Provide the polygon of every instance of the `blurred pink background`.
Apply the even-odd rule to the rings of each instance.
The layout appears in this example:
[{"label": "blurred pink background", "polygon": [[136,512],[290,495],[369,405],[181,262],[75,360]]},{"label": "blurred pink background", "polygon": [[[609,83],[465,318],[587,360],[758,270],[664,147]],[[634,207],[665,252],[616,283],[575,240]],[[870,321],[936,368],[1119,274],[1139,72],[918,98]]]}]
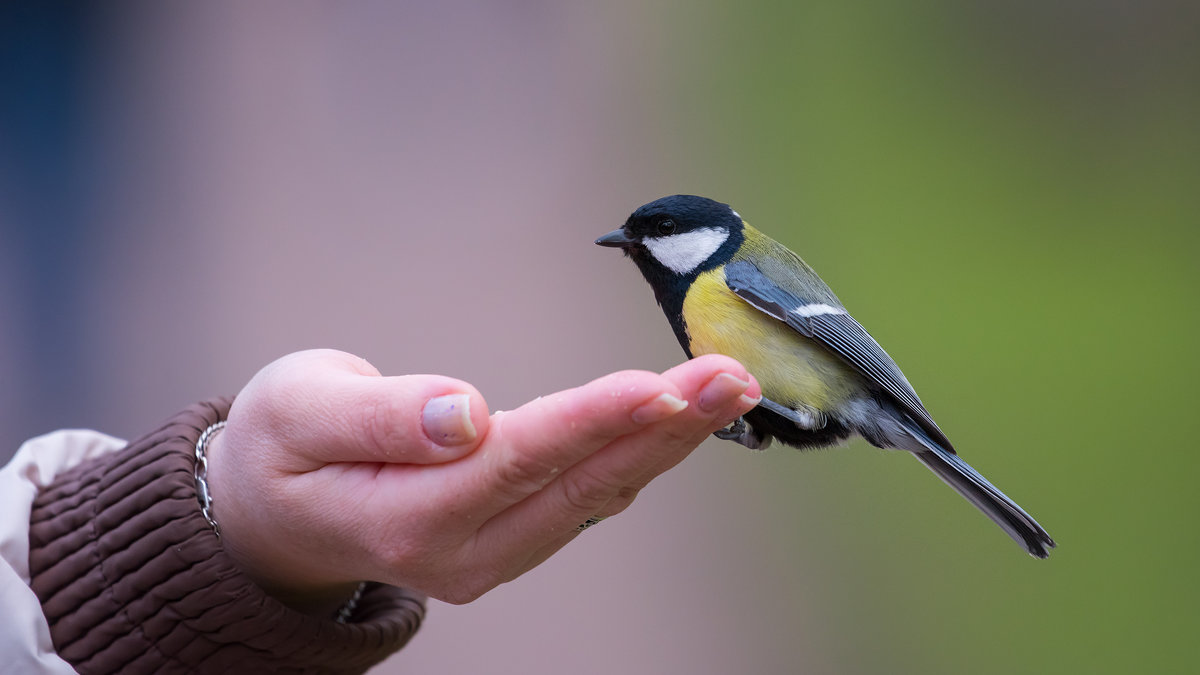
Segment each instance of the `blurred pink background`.
[{"label": "blurred pink background", "polygon": [[[436,372],[468,379],[500,410],[621,368],[666,369],[683,357],[633,266],[591,240],[620,224],[634,207],[666,193],[705,188],[688,177],[657,134],[688,114],[670,104],[675,78],[662,66],[652,10],[627,11],[597,3],[294,4],[287,10],[261,3],[139,4],[126,11],[85,17],[75,113],[84,121],[70,214],[75,227],[32,243],[57,264],[65,254],[75,279],[55,278],[34,259],[12,260],[16,242],[0,241],[1,305],[3,323],[0,428],[8,452],[26,437],[62,426],[88,426],[131,438],[197,398],[236,391],[261,365],[292,350],[321,346],[354,351],[387,373]],[[760,560],[747,565],[728,535],[764,507],[735,485],[756,467],[738,448],[713,443],[646,493],[625,516],[594,529],[549,563],[465,608],[434,603],[418,638],[378,672],[418,673],[764,672],[821,658],[820,633],[797,603],[767,615],[762,608],[782,605],[758,541],[744,543]]]}]

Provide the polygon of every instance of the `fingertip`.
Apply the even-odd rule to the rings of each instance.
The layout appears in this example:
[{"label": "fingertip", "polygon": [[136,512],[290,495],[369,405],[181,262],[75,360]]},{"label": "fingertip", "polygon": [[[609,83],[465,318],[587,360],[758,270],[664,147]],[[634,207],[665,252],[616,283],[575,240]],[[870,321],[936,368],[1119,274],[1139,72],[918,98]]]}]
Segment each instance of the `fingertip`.
[{"label": "fingertip", "polygon": [[490,425],[491,417],[491,413],[484,396],[471,386],[470,395],[470,420],[476,432],[475,446],[487,435]]},{"label": "fingertip", "polygon": [[457,379],[434,375],[406,375],[393,377],[361,378],[358,382],[357,404],[359,411],[364,449],[374,455],[377,461],[419,464],[431,464],[451,461],[473,452],[488,429],[488,413],[486,401],[472,385]]},{"label": "fingertip", "polygon": [[[663,375],[677,384],[684,391],[699,390],[723,374],[728,375],[743,383],[753,380],[743,365],[733,358],[718,354],[711,354],[694,358],[666,371]],[[750,394],[750,388],[744,388],[740,393],[746,392]],[[757,386],[752,383],[751,387]]]},{"label": "fingertip", "polygon": [[593,451],[598,447],[620,436],[637,431],[646,425],[672,416],[689,406],[678,384],[660,374],[646,371],[626,370],[605,375],[581,386],[541,397],[507,414],[505,418],[504,435],[509,442],[520,447],[550,448],[556,444],[574,446],[577,452]]},{"label": "fingertip", "polygon": [[762,392],[761,385],[758,381],[752,374],[748,374],[750,384],[741,396],[739,400],[747,407],[747,411],[758,405],[761,401],[763,396]]},{"label": "fingertip", "polygon": [[461,393],[439,395],[428,400],[422,410],[422,426],[427,438],[436,444],[443,447],[464,445],[475,440],[478,435],[471,414],[470,395]]},{"label": "fingertip", "polygon": [[443,461],[450,458],[447,454],[457,457],[469,453],[478,442],[487,432],[490,418],[486,402],[478,391],[468,383],[447,380],[444,384],[455,391],[433,395],[426,400],[420,411],[420,426],[426,440],[433,445],[433,450],[450,451],[440,455],[436,458]]},{"label": "fingertip", "polygon": [[632,420],[638,424],[650,424],[664,420],[677,414],[687,408],[690,403],[669,393],[663,393],[636,408],[631,414]]},{"label": "fingertip", "polygon": [[[578,404],[588,410],[610,409],[614,412],[623,411],[623,415],[631,415],[639,410],[647,409],[641,416],[646,420],[634,419],[638,424],[650,423],[649,417],[665,418],[688,407],[681,387],[669,377],[655,372],[638,370],[627,370],[608,374],[570,392]],[[651,409],[658,412],[650,413]]]}]

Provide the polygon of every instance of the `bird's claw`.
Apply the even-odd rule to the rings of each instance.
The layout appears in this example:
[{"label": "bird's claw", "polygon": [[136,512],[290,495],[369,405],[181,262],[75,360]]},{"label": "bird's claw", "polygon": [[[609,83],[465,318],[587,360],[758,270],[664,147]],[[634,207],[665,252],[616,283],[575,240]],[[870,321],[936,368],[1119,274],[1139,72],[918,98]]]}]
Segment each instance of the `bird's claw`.
[{"label": "bird's claw", "polygon": [[740,417],[728,427],[713,432],[713,436],[723,440],[733,441],[753,450],[762,450],[769,446],[772,440],[770,436],[764,437],[754,430],[752,426],[745,422],[744,418]]},{"label": "bird's claw", "polygon": [[714,432],[713,435],[718,438],[724,440],[731,440],[736,441],[745,433],[747,426],[743,418],[740,417],[727,428],[723,428]]}]

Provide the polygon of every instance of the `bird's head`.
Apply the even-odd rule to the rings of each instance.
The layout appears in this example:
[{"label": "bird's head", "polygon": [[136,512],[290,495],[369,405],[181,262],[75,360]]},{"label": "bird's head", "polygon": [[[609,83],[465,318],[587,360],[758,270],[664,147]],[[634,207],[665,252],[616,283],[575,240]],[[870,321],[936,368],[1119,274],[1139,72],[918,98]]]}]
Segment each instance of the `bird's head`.
[{"label": "bird's head", "polygon": [[621,248],[632,258],[648,281],[658,290],[727,262],[742,244],[744,223],[739,215],[726,204],[702,197],[689,195],[672,195],[646,204],[635,210],[622,227],[599,238],[595,243],[602,246]]}]

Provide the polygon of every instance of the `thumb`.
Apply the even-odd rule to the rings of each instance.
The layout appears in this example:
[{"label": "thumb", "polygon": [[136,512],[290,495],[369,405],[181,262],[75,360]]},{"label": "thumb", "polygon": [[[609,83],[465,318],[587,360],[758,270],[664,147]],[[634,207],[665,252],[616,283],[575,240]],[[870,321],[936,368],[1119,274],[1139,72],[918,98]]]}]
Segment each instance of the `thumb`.
[{"label": "thumb", "polygon": [[365,462],[431,464],[452,461],[472,452],[488,431],[488,406],[480,393],[468,382],[437,375],[411,375],[384,377],[361,358],[328,349],[295,353],[275,362],[256,375],[238,397],[230,414],[230,426],[256,427],[270,436],[271,445],[286,451],[286,469],[305,472],[329,463]]}]

